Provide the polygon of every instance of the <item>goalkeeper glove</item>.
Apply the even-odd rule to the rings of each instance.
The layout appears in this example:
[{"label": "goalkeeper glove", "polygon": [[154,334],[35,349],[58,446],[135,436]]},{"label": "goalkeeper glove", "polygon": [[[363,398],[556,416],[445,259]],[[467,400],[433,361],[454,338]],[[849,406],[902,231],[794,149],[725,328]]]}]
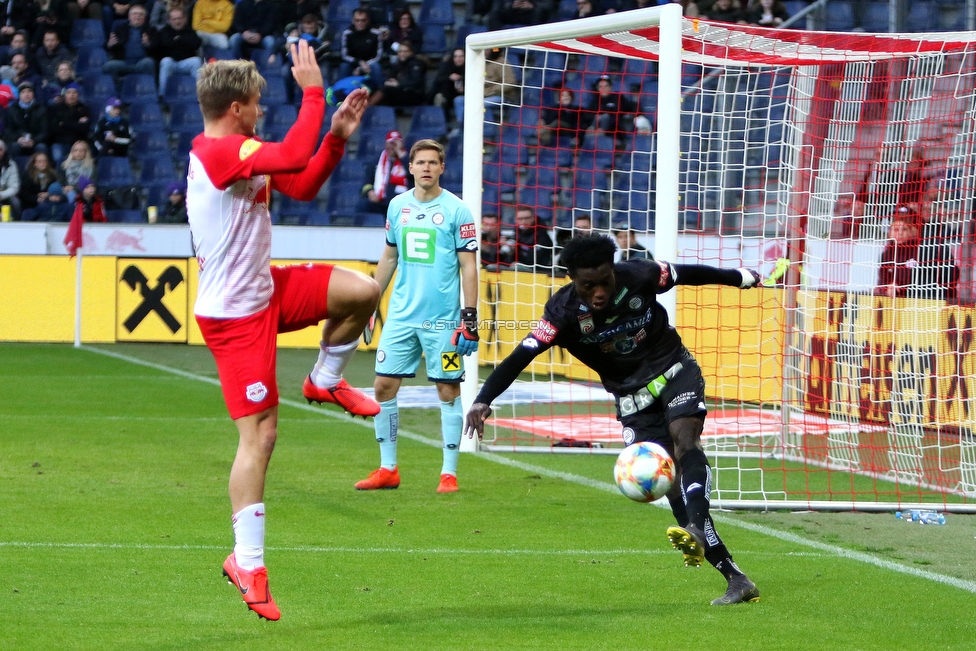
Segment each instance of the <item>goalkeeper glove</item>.
[{"label": "goalkeeper glove", "polygon": [[755,270],[740,268],[738,270],[742,277],[742,282],[740,285],[740,289],[748,289],[758,285],[761,283],[761,276]]},{"label": "goalkeeper glove", "polygon": [[462,308],[461,313],[461,322],[458,328],[454,332],[451,341],[452,345],[456,345],[456,351],[463,356],[467,356],[477,350],[479,338],[477,312],[476,308]]}]

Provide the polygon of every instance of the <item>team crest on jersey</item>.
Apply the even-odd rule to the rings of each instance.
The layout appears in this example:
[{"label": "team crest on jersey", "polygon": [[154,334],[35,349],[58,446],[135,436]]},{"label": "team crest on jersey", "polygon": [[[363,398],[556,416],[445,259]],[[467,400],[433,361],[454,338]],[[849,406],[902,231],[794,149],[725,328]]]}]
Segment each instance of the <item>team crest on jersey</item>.
[{"label": "team crest on jersey", "polygon": [[444,221],[444,215],[441,213],[435,213],[432,217],[432,223],[436,225],[441,225]]},{"label": "team crest on jersey", "polygon": [[628,301],[628,306],[632,309],[637,310],[641,308],[643,304],[643,299],[639,296],[635,296]]},{"label": "team crest on jersey", "polygon": [[635,433],[633,429],[629,427],[625,427],[622,431],[622,437],[626,445],[630,446],[629,445],[633,444],[636,438]]},{"label": "team crest on jersey", "polygon": [[240,160],[245,160],[259,149],[262,143],[253,139],[247,139],[242,144],[239,151]]},{"label": "team crest on jersey", "polygon": [[586,313],[588,314],[579,315],[578,318],[581,330],[584,334],[588,334],[594,330],[595,326],[593,316],[592,314]]},{"label": "team crest on jersey", "polygon": [[260,381],[246,386],[246,396],[248,400],[254,403],[259,403],[267,397],[268,391],[265,385]]},{"label": "team crest on jersey", "polygon": [[465,224],[461,224],[459,228],[460,237],[463,239],[473,238],[476,237],[476,229],[474,223],[467,223]]}]

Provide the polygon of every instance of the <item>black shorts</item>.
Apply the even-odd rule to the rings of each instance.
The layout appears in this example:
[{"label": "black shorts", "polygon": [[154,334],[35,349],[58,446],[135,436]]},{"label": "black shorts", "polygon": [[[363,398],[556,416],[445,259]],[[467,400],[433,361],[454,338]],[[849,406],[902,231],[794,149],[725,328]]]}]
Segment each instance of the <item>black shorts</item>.
[{"label": "black shorts", "polygon": [[636,442],[650,441],[660,444],[673,454],[673,443],[668,428],[669,423],[680,418],[693,417],[704,419],[707,411],[705,405],[705,383],[699,366],[695,360],[689,357],[682,360],[683,367],[679,373],[666,384],[659,397],[643,410],[620,418],[618,410],[618,419],[623,427],[622,436],[626,446]]}]

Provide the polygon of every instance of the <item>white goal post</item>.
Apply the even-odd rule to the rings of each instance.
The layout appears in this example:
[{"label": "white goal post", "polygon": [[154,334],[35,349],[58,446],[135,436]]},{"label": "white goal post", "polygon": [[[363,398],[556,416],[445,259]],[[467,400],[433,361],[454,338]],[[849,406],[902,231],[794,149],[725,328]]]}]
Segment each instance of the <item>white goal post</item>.
[{"label": "white goal post", "polygon": [[[777,30],[683,18],[678,4],[590,18],[472,35],[466,41],[463,196],[480,224],[486,213],[513,230],[516,208],[530,207],[556,240],[579,231],[582,217],[597,231],[646,245],[658,259],[726,267],[750,266],[769,276],[780,257],[791,260],[790,271],[773,286],[749,292],[723,288],[680,288],[659,298],[706,376],[709,413],[703,442],[714,469],[714,503],[717,507],[864,510],[925,508],[976,513],[976,272],[976,33],[854,34]],[[611,401],[594,375],[558,348],[538,357],[495,408],[483,449],[518,452],[616,453],[622,447]],[[481,274],[482,345],[467,361],[462,399],[467,410],[478,390],[478,369],[497,365],[530,330],[548,296],[567,281],[556,258],[528,265],[498,256]],[[566,93],[581,111],[580,129],[551,125],[552,108]],[[606,82],[620,95],[619,112],[609,116],[595,95]],[[621,256],[640,254],[638,245],[621,245]],[[485,98],[485,70],[497,81]]]}]

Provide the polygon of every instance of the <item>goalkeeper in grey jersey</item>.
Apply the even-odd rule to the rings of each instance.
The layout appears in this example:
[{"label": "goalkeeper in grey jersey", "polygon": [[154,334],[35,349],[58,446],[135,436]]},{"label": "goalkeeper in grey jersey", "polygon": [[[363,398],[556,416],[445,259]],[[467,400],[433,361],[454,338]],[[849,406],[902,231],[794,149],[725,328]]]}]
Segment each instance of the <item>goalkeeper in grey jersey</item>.
[{"label": "goalkeeper in grey jersey", "polygon": [[567,269],[572,282],[555,293],[546,304],[538,325],[487,378],[467,416],[465,429],[468,436],[481,435],[492,403],[541,352],[558,344],[599,375],[607,391],[614,395],[625,444],[649,440],[664,446],[676,461],[680,477],[667,496],[678,524],[668,528],[667,535],[673,546],[683,552],[686,566],[699,566],[706,559],[728,580],[727,593],[711,602],[717,606],[759,600],[759,592],[754,583],[738,568],[718,534],[709,513],[712,471],[700,441],[706,412],[704,382],[700,368],[668,320],[667,312],[655,298],[677,285],[721,284],[748,289],[761,280],[756,271],[638,260],[613,263],[616,245],[601,234],[576,237],[565,246],[560,261]]}]

